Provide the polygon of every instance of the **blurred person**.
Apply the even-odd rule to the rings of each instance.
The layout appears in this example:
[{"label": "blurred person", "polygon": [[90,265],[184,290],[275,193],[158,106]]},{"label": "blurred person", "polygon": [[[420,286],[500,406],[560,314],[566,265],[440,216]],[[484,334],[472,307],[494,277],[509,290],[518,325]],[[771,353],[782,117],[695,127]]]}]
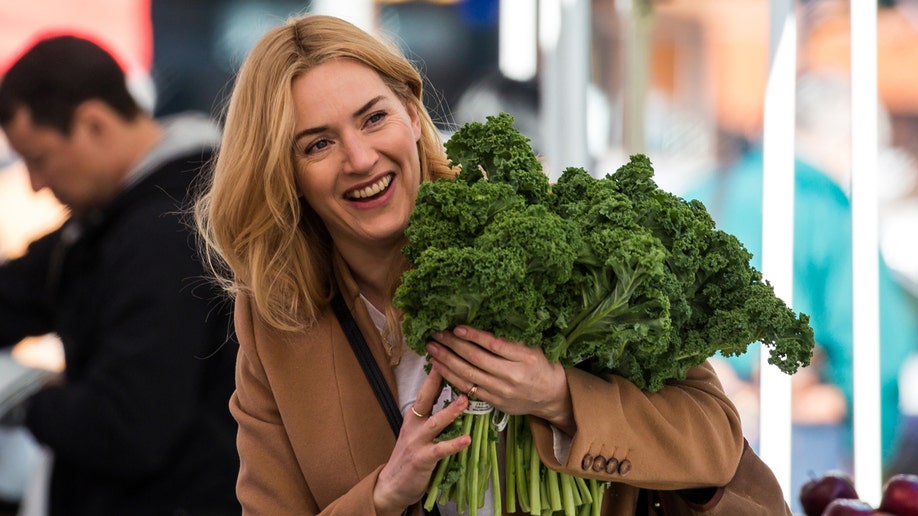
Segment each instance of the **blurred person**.
[{"label": "blurred person", "polygon": [[[470,446],[468,434],[439,440],[440,433],[477,398],[508,414],[528,414],[541,459],[557,471],[609,481],[602,515],[650,514],[680,498],[687,514],[760,514],[788,513],[774,476],[762,462],[754,471],[741,465],[754,455],[744,443],[738,416],[708,363],[690,369],[686,380],[670,382],[658,392],[648,394],[618,375],[596,376],[580,369],[551,364],[540,348],[497,338],[487,331],[461,326],[434,336],[428,347],[431,370],[425,372],[425,358],[407,348],[400,332],[401,317],[393,305],[393,292],[408,264],[402,252],[408,220],[421,182],[453,176],[440,137],[423,103],[423,77],[397,49],[337,18],[307,14],[267,31],[242,64],[228,107],[224,134],[211,184],[196,205],[196,218],[218,279],[235,298],[235,326],[240,345],[231,410],[239,425],[237,444],[242,464],[236,490],[246,514],[419,514],[421,501],[438,460]],[[340,321],[350,316],[380,371],[378,392],[365,377]],[[401,421],[389,425],[373,394],[389,390]],[[438,401],[445,381],[466,393],[444,407]],[[455,514],[454,504],[437,504],[441,514]]]},{"label": "blurred person", "polygon": [[127,89],[125,75],[113,56],[90,40],[64,35],[38,40],[7,71],[0,82],[0,124],[12,148],[25,162],[33,190],[49,189],[70,213],[61,227],[33,241],[23,256],[0,264],[0,347],[10,347],[30,336],[54,333],[61,339],[65,360],[63,374],[3,417],[6,425],[22,425],[53,456],[46,503],[50,515],[239,514],[233,488],[239,462],[234,447],[235,425],[226,405],[233,388],[233,363],[236,349],[227,307],[203,279],[204,270],[194,251],[194,239],[183,217],[187,197],[219,141],[219,131],[207,117],[190,113],[157,121],[140,107]]},{"label": "blurred person", "polygon": [[[839,163],[840,149],[848,148],[846,119],[836,112],[848,98],[846,89],[834,83],[837,78],[803,76],[798,83],[797,121],[798,141],[794,180],[793,309],[809,315],[818,347],[812,363],[792,378],[792,407],[794,462],[792,485],[795,494],[812,473],[820,474],[830,469],[852,470],[852,439],[851,430],[853,379],[851,205],[844,188],[838,183],[844,161]],[[753,265],[761,267],[762,239],[762,192],[763,158],[761,145],[736,136],[735,155],[727,158],[724,165],[687,190],[683,196],[701,200],[718,223],[718,227],[737,236],[754,256]],[[900,427],[898,377],[900,365],[918,346],[918,316],[906,291],[880,255],[879,275],[881,372],[881,419],[883,463],[888,466],[895,455],[895,440]],[[719,365],[732,367],[741,381],[756,383],[760,345],[744,355],[725,359]],[[835,117],[829,125],[815,117]]]},{"label": "blurred person", "polygon": [[[60,225],[66,214],[50,192],[32,193],[27,171],[9,147],[4,135],[0,131],[0,263],[21,255],[30,241]],[[43,458],[41,449],[27,429],[20,426],[0,426],[0,508],[0,515],[15,514],[20,510],[31,480],[37,471]],[[60,370],[59,344],[56,339],[42,337],[21,342],[11,350],[0,350],[0,370],[6,360],[51,370]]]}]

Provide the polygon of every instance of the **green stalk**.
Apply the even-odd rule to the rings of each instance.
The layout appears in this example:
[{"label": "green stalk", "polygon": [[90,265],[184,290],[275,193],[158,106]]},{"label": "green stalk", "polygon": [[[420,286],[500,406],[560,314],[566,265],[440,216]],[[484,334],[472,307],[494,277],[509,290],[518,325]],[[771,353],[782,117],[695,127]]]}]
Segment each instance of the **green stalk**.
[{"label": "green stalk", "polygon": [[540,481],[541,476],[539,469],[541,464],[535,444],[531,441],[530,448],[529,480],[530,500],[530,514],[536,515],[542,512]]},{"label": "green stalk", "polygon": [[[457,487],[455,499],[459,512],[462,513],[466,512],[466,481],[467,467],[469,452],[469,448],[467,447],[459,452],[459,476],[457,482]],[[471,436],[473,419],[472,415],[468,414],[462,414],[462,434]]]},{"label": "green stalk", "polygon": [[525,431],[527,422],[525,416],[512,416],[512,423],[517,429],[516,434],[516,439],[518,446],[515,453],[516,467],[516,488],[519,495],[517,498],[519,502],[520,508],[523,512],[530,513],[530,503],[531,499],[528,486],[529,486],[528,477],[530,471],[526,467],[526,462],[530,456],[528,447],[532,445],[531,439]]},{"label": "green stalk", "polygon": [[593,497],[589,487],[584,479],[576,476],[572,478],[574,478],[581,499],[583,504],[591,504],[593,501]]},{"label": "green stalk", "polygon": [[[540,498],[542,506],[542,512],[550,514],[553,512],[551,508],[550,503],[547,486],[544,476],[543,474],[541,480],[539,484],[539,488]],[[544,465],[540,465],[540,469],[545,467]]]},{"label": "green stalk", "polygon": [[516,443],[516,426],[512,415],[507,428],[505,447],[505,484],[507,488],[506,496],[507,500],[507,511],[512,514],[516,512],[516,456],[517,452]]},{"label": "green stalk", "polygon": [[571,494],[573,501],[574,505],[578,507],[586,503],[583,499],[581,495],[579,487],[576,481],[576,477],[570,475],[564,474],[563,478],[566,477],[569,482],[571,489]]},{"label": "green stalk", "polygon": [[490,417],[486,423],[485,435],[482,441],[479,466],[478,493],[477,503],[479,508],[483,507],[485,501],[485,497],[490,479],[491,466],[490,443]]},{"label": "green stalk", "polygon": [[472,433],[472,447],[467,478],[468,486],[469,516],[476,516],[479,505],[479,470],[482,442],[486,429],[482,427],[482,422],[487,423],[485,416],[479,415],[471,415],[470,418],[474,419],[474,423]]},{"label": "green stalk", "polygon": [[428,488],[427,495],[424,506],[427,511],[431,511],[436,503],[437,497],[440,490],[445,473],[453,459],[454,455],[450,455],[440,460],[436,471]]},{"label": "green stalk", "polygon": [[558,473],[554,470],[546,467],[546,476],[547,480],[546,487],[549,503],[549,505],[553,511],[558,511],[562,510],[562,504]]},{"label": "green stalk", "polygon": [[493,516],[502,516],[502,505],[501,491],[499,479],[499,466],[498,461],[497,442],[495,438],[489,441],[489,446],[491,457],[490,466],[491,464],[491,471],[492,487],[494,503],[494,509]]},{"label": "green stalk", "polygon": [[576,516],[575,509],[575,503],[573,491],[573,480],[570,475],[565,474],[561,474],[561,479],[560,477],[563,505],[566,516]]},{"label": "green stalk", "polygon": [[593,498],[592,509],[592,516],[601,516],[600,512],[601,510],[603,493],[604,489],[603,485],[597,480],[591,478],[590,483]]}]

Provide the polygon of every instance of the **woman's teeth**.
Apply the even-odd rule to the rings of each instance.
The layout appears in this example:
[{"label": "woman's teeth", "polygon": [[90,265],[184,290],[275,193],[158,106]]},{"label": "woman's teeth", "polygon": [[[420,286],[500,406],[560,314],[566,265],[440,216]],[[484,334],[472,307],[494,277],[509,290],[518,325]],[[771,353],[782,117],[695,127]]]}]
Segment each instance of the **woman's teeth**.
[{"label": "woman's teeth", "polygon": [[358,190],[347,193],[347,197],[351,199],[366,199],[374,196],[385,190],[391,182],[391,175],[386,175],[374,184]]}]

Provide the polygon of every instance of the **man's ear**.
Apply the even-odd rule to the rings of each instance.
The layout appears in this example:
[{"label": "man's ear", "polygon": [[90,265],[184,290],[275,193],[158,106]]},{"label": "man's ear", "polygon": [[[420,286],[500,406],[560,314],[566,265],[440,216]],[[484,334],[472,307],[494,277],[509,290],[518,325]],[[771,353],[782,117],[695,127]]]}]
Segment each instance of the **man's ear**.
[{"label": "man's ear", "polygon": [[77,106],[74,112],[72,127],[72,132],[74,135],[79,131],[83,131],[88,136],[94,138],[104,137],[110,129],[113,121],[113,111],[102,101],[95,99],[91,99],[83,102]]}]

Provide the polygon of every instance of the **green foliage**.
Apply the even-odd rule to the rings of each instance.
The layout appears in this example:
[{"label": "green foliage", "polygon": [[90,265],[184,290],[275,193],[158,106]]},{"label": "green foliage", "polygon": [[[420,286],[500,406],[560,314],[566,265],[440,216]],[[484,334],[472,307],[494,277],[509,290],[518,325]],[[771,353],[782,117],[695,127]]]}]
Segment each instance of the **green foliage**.
[{"label": "green foliage", "polygon": [[756,340],[770,348],[770,362],[789,374],[808,364],[815,344],[807,315],[795,315],[750,264],[751,255],[735,237],[717,229],[702,203],[680,198],[656,187],[651,161],[638,154],[614,173],[598,180],[581,168],[565,169],[555,185],[550,185],[526,138],[513,129],[511,116],[502,114],[461,127],[446,144],[447,154],[460,171],[456,178],[423,183],[407,230],[408,244],[403,251],[413,267],[404,274],[394,301],[404,314],[404,331],[409,347],[422,354],[431,334],[464,323],[488,330],[501,337],[542,347],[550,360],[569,366],[585,363],[597,374],[612,373],[625,376],[641,388],[656,392],[670,379],[684,379],[687,370],[719,352],[729,356],[743,353]]}]

